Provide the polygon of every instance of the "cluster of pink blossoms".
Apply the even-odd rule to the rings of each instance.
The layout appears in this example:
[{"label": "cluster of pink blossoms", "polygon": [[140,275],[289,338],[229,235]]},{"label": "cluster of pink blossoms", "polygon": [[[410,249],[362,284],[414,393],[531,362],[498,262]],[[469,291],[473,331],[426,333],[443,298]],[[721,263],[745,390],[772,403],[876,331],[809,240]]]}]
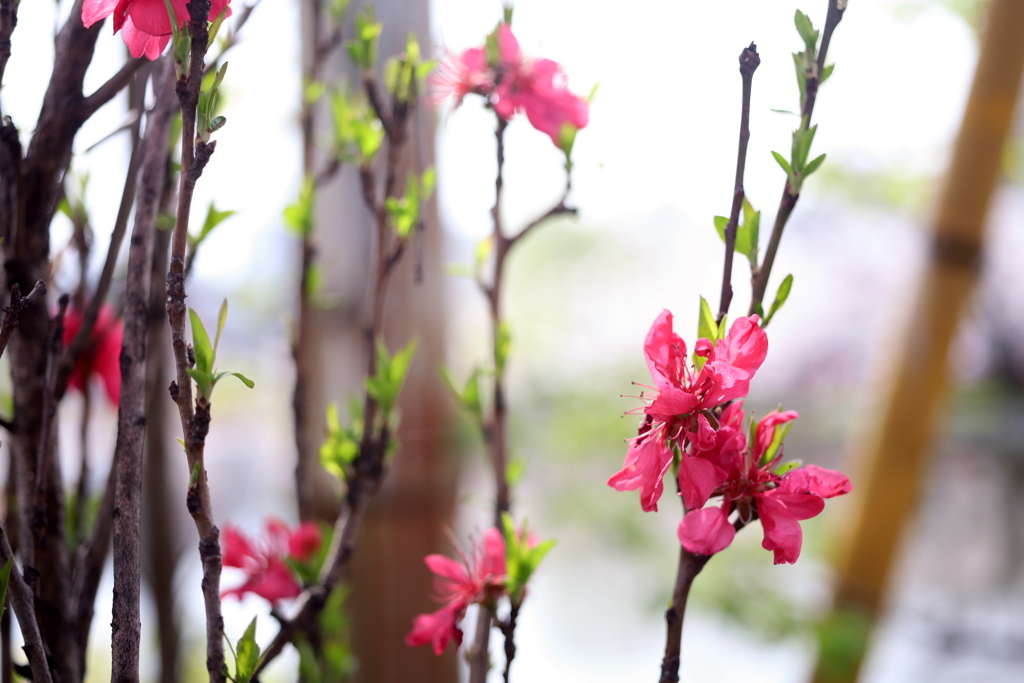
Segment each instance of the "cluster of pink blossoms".
[{"label": "cluster of pink blossoms", "polygon": [[254,542],[238,529],[230,525],[225,525],[222,542],[222,566],[241,569],[247,577],[242,585],[222,592],[222,598],[232,596],[241,599],[245,593],[251,592],[273,603],[279,600],[297,597],[301,592],[301,586],[289,562],[304,563],[310,560],[320,547],[322,540],[319,529],[311,522],[304,522],[292,532],[282,520],[271,518],[266,521],[264,537]]},{"label": "cluster of pink blossoms", "polygon": [[438,610],[429,614],[422,614],[415,617],[412,631],[406,637],[406,644],[412,646],[431,644],[436,655],[440,655],[453,639],[458,647],[462,641],[462,632],[458,625],[471,604],[492,605],[506,592],[506,544],[501,532],[495,528],[490,528],[484,534],[482,543],[475,547],[473,557],[462,557],[462,563],[439,554],[428,555],[424,560],[429,569],[436,575],[434,586],[436,599],[444,605]]},{"label": "cluster of pink blossoms", "polygon": [[[686,343],[673,331],[672,314],[666,310],[655,320],[643,346],[654,384],[654,398],[645,398],[644,417],[638,436],[631,440],[623,468],[609,479],[608,484],[619,491],[639,489],[641,505],[645,511],[655,510],[664,488],[663,478],[678,453],[678,487],[688,511],[677,529],[681,544],[690,552],[711,556],[729,546],[735,535],[735,526],[760,518],[764,532],[763,548],[773,551],[776,564],[796,562],[803,541],[799,521],[816,516],[825,507],[823,499],[847,493],[853,488],[845,474],[811,465],[797,469],[780,468],[782,445],[776,442],[776,430],[799,415],[793,411],[772,411],[753,427],[753,445],[747,442],[741,398],[747,396],[750,381],[767,356],[767,337],[757,316],[737,319],[722,340],[698,339],[693,353],[705,360],[699,371],[688,362]],[[702,509],[710,498],[721,495],[721,506]],[[735,523],[728,520],[733,513],[737,515]]]},{"label": "cluster of pink blossoms", "polygon": [[588,125],[588,102],[568,90],[564,73],[560,64],[548,59],[526,59],[508,23],[499,25],[488,41],[497,49],[489,51],[487,47],[470,48],[441,62],[431,80],[440,98],[452,97],[458,107],[467,94],[476,94],[485,97],[498,115],[508,121],[518,112],[524,112],[534,128],[548,135],[556,146],[563,148],[566,140],[571,140],[572,134]]},{"label": "cluster of pink blossoms", "polygon": [[[144,56],[151,60],[157,59],[163,52],[171,38],[172,30],[170,19],[164,0],[84,0],[82,8],[82,22],[87,28],[109,16],[113,16],[113,33],[120,31],[125,44],[134,58]],[[171,0],[179,29],[185,26],[189,16],[187,8],[188,0]],[[226,10],[225,16],[231,16],[230,0],[212,0],[209,21],[214,21]]]}]

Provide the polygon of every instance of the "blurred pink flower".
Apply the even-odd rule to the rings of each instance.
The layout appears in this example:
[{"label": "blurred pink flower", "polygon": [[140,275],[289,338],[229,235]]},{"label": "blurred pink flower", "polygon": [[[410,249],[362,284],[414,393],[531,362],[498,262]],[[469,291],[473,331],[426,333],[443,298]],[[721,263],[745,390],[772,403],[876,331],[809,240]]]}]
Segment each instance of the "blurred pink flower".
[{"label": "blurred pink flower", "polygon": [[222,543],[222,566],[242,569],[247,577],[242,585],[222,592],[222,598],[232,596],[241,599],[245,593],[251,592],[273,603],[279,600],[298,596],[302,588],[287,560],[302,562],[308,560],[319,547],[322,541],[319,529],[311,522],[304,522],[293,532],[283,521],[272,518],[265,523],[265,535],[255,544],[234,526],[225,525]]},{"label": "blurred pink flower", "polygon": [[[82,10],[82,22],[87,28],[108,16],[113,16],[113,33],[121,31],[123,39],[133,57],[144,56],[151,60],[157,59],[166,47],[172,34],[170,20],[164,0],[84,0]],[[180,29],[188,20],[187,0],[170,0]],[[214,21],[226,8],[226,16],[231,16],[230,0],[212,0],[209,20]]]},{"label": "blurred pink flower", "polygon": [[470,604],[489,604],[504,593],[506,577],[506,550],[503,536],[497,528],[490,528],[484,534],[481,544],[475,547],[473,559],[463,556],[461,562],[436,554],[428,555],[424,560],[429,569],[436,575],[434,583],[435,597],[444,606],[433,613],[417,615],[414,619],[413,628],[406,638],[406,645],[413,646],[431,644],[435,653],[440,655],[453,639],[457,646],[461,644],[462,633],[458,626]]},{"label": "blurred pink flower", "polygon": [[772,411],[759,422],[755,430],[753,447],[748,443],[742,427],[743,414],[741,402],[735,402],[723,412],[714,447],[700,454],[727,476],[711,493],[722,497],[721,507],[693,509],[685,515],[678,528],[679,541],[688,552],[706,555],[717,553],[730,545],[735,535],[735,526],[728,518],[734,510],[745,523],[760,517],[764,533],[763,548],[773,551],[775,564],[792,563],[798,559],[802,544],[802,532],[799,521],[814,517],[824,509],[824,499],[851,492],[852,486],[847,477],[839,472],[811,465],[776,474],[782,455],[782,447],[766,462],[762,462],[772,443],[780,426],[798,417],[795,411]]},{"label": "blurred pink flower", "polygon": [[[90,377],[96,375],[102,382],[108,399],[115,406],[119,405],[121,377],[120,358],[123,340],[123,323],[115,314],[112,307],[105,303],[101,307],[88,345],[77,361],[69,380],[69,387],[82,391]],[[65,314],[63,340],[65,346],[69,345],[81,327],[83,318],[81,311],[73,308],[68,308]]]},{"label": "blurred pink flower", "polygon": [[588,105],[585,100],[569,91],[564,73],[560,65],[549,59],[530,60],[524,57],[510,26],[502,23],[492,35],[494,54],[488,55],[488,48],[473,48],[443,60],[432,82],[440,99],[452,97],[458,107],[466,94],[475,93],[487,97],[495,111],[502,119],[509,120],[518,112],[524,112],[533,127],[549,136],[554,144],[561,148],[565,142],[562,137],[567,125],[573,133],[587,125],[589,116]]},{"label": "blurred pink flower", "polygon": [[653,398],[641,396],[646,405],[637,409],[646,415],[637,437],[631,440],[623,468],[608,480],[608,484],[619,491],[640,489],[641,506],[646,511],[655,511],[664,488],[663,478],[672,462],[675,445],[681,454],[679,476],[680,489],[687,507],[693,510],[702,507],[718,485],[725,481],[727,475],[714,458],[705,457],[705,451],[716,449],[720,435],[703,412],[747,395],[751,379],[766,357],[768,344],[758,316],[736,319],[724,338],[712,345],[710,340],[701,338],[695,345],[695,354],[706,359],[699,372],[690,362],[685,342],[673,331],[673,315],[664,309],[650,328],[644,344],[644,351],[653,381]]}]

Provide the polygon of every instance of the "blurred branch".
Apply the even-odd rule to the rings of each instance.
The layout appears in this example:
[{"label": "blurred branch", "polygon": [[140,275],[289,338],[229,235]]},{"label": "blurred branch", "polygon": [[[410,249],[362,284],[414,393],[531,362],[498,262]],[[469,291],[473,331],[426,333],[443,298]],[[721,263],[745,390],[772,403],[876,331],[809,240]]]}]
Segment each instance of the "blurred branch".
[{"label": "blurred branch", "polygon": [[[46,655],[46,651],[36,619],[32,590],[23,578],[23,571],[15,562],[9,577],[8,592],[8,600],[16,615],[25,641],[23,648],[28,658],[33,680],[37,683],[53,683]],[[4,526],[0,523],[0,563],[14,560],[14,555]]]},{"label": "blurred branch", "polygon": [[14,331],[18,327],[20,316],[23,311],[45,295],[46,287],[42,281],[38,281],[28,295],[21,297],[19,284],[15,283],[11,289],[11,304],[3,308],[5,314],[0,333],[0,355],[2,355]]}]

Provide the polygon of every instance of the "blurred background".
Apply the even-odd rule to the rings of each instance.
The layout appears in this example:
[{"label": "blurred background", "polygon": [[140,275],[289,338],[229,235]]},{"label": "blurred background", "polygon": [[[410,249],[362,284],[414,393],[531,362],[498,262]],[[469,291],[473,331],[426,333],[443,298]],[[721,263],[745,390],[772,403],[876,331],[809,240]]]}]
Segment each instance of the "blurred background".
[{"label": "blurred background", "polygon": [[[694,338],[699,294],[717,302],[722,250],[711,217],[729,213],[741,93],[736,58],[753,39],[763,59],[754,80],[746,190],[766,225],[773,219],[785,178],[769,152],[787,152],[799,102],[790,54],[801,46],[791,18],[799,7],[821,26],[827,3],[730,2],[519,0],[513,25],[525,54],[560,61],[575,93],[599,86],[588,127],[576,137],[572,199],[580,217],[545,224],[513,253],[505,291],[513,337],[510,389],[513,455],[523,464],[514,507],[542,537],[559,541],[537,575],[520,618],[513,675],[519,681],[633,682],[653,679],[664,647],[663,616],[675,572],[677,513],[643,514],[635,495],[616,493],[604,484],[625,457],[624,439],[636,432],[631,381],[648,381],[641,343],[657,312],[670,308],[685,339]],[[829,49],[835,73],[818,95],[814,149],[829,159],[807,185],[784,238],[773,282],[792,272],[794,291],[769,330],[770,350],[746,405],[764,413],[780,403],[801,413],[787,444],[787,456],[850,472],[858,495],[855,455],[880,405],[928,251],[928,227],[969,90],[988,4],[979,0],[876,0],[851,3]],[[978,286],[960,323],[949,359],[953,385],[932,443],[919,506],[903,537],[882,618],[872,637],[861,681],[1011,681],[1024,679],[1024,526],[1020,501],[1024,480],[1024,243],[1024,113],[1019,109],[990,212]],[[255,379],[256,391],[225,383],[219,392],[207,451],[217,516],[256,534],[269,514],[295,522],[290,337],[299,247],[280,219],[301,184],[302,13],[298,2],[262,0],[245,26],[224,84],[226,125],[195,202],[239,211],[207,240],[196,261],[189,302],[207,319],[226,296],[232,304],[220,362]],[[819,646],[840,651],[865,632],[858,618],[829,618],[834,560],[853,500],[836,499],[819,518],[804,523],[805,547],[798,565],[774,567],[756,529],[747,531],[696,580],[683,645],[683,681],[795,682],[809,680]],[[460,378],[485,361],[489,342],[485,303],[472,282],[445,274],[445,264],[470,264],[477,243],[490,233],[494,169],[493,117],[471,96],[459,110],[428,112],[420,120],[424,158],[437,157],[436,241],[425,275],[430,301],[410,304],[429,317],[443,363]],[[347,169],[321,206],[324,288],[321,401],[344,400],[356,387],[358,307],[362,305],[363,238],[349,236],[363,210],[346,189]],[[381,55],[392,54],[414,27],[422,44],[459,51],[480,44],[502,15],[497,0],[398,0],[377,5],[385,26]],[[457,467],[455,536],[464,542],[488,525],[493,487],[479,437],[454,402],[405,438],[433,443],[446,467]],[[509,226],[523,225],[557,202],[564,184],[560,152],[522,119],[508,127],[504,212]],[[122,123],[126,103],[117,100],[86,124],[78,138],[74,172],[86,173],[98,271],[126,165],[127,145],[119,138],[85,151]],[[24,128],[34,121],[49,73],[50,35],[69,3],[42,3],[21,11],[4,95],[9,114]],[[182,562],[174,576],[185,657],[181,681],[202,671],[202,613],[193,529],[183,506],[184,462],[167,469]],[[101,489],[115,435],[116,413],[95,407],[90,446],[95,456],[93,491]],[[274,632],[265,601],[225,602],[228,632],[233,640],[259,614],[261,643]],[[90,667],[96,682],[109,672],[109,603],[98,608]],[[89,78],[100,84],[124,56],[105,28]],[[411,393],[435,402],[444,390],[436,371],[421,355]],[[417,559],[411,567],[422,604],[368,607],[409,612],[400,621],[430,608],[426,570]],[[65,402],[66,458],[73,464],[78,397]],[[734,314],[748,306],[745,261],[736,259]],[[265,681],[294,680],[295,657],[268,669]],[[71,226],[55,220],[54,249],[70,241]],[[455,553],[441,531],[426,552]],[[157,681],[156,642],[150,628],[150,676]]]}]

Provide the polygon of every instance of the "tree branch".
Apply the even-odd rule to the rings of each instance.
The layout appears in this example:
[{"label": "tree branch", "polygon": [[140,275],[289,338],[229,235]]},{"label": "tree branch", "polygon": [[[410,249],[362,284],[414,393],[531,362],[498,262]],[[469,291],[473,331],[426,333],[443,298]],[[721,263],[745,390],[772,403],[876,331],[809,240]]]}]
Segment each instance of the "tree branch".
[{"label": "tree branch", "polygon": [[[46,651],[36,619],[33,601],[33,592],[23,578],[23,572],[15,562],[9,577],[8,592],[8,599],[18,619],[25,643],[23,648],[29,660],[33,680],[37,683],[53,683],[46,655]],[[14,555],[4,526],[0,523],[0,564],[13,559]]]},{"label": "tree branch", "polygon": [[742,87],[741,119],[733,200],[729,219],[725,229],[725,254],[721,298],[717,321],[720,325],[728,312],[733,295],[731,281],[738,222],[745,196],[744,177],[747,147],[750,135],[749,124],[752,81],[754,72],[760,63],[760,58],[753,42],[742,51],[739,58]]},{"label": "tree branch", "polygon": [[109,79],[90,95],[83,100],[81,105],[83,117],[87,119],[101,107],[108,102],[130,83],[136,72],[142,67],[148,65],[148,61],[140,58],[129,60]]},{"label": "tree branch", "polygon": [[0,356],[4,352],[14,330],[18,327],[20,316],[23,311],[45,295],[46,287],[42,281],[38,281],[28,295],[23,298],[20,294],[20,286],[16,283],[12,285],[11,294],[11,302],[9,306],[3,308],[5,314],[0,333]]},{"label": "tree branch", "polygon": [[157,99],[154,111],[148,116],[140,182],[140,194],[135,213],[135,222],[129,251],[123,345],[121,357],[121,394],[114,462],[116,473],[113,543],[114,577],[112,651],[112,679],[118,681],[138,681],[141,632],[141,597],[142,469],[146,419],[146,375],[149,323],[149,294],[155,226],[166,169],[166,142],[176,101],[173,59],[166,55],[154,83]]}]

